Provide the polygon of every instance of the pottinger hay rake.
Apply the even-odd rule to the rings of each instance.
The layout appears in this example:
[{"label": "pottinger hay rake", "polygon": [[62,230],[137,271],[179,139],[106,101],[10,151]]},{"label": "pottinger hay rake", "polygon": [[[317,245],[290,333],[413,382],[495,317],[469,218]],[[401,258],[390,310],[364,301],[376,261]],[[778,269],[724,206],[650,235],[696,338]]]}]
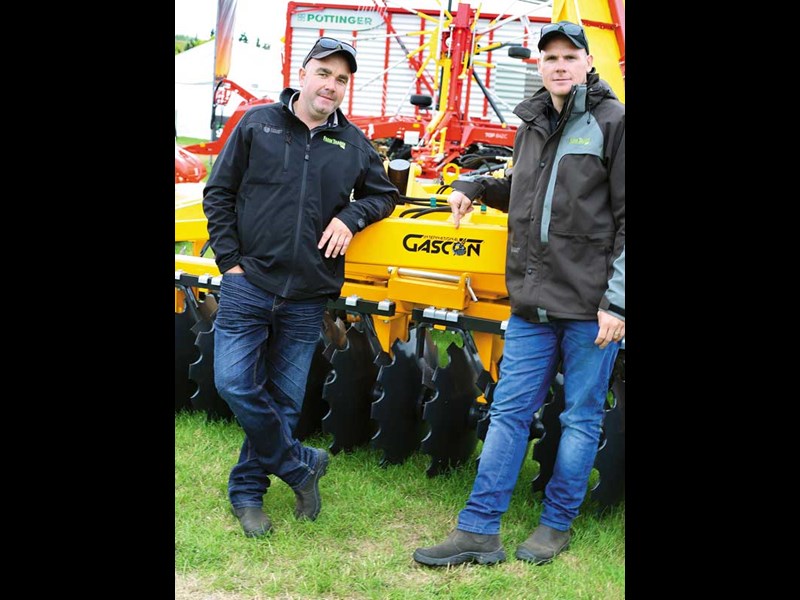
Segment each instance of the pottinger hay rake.
[{"label": "pottinger hay rake", "polygon": [[[504,275],[507,215],[483,205],[462,219],[460,228],[455,230],[446,200],[450,184],[460,171],[471,170],[458,156],[441,128],[425,126],[429,135],[422,136],[407,158],[387,160],[387,169],[405,201],[387,218],[355,235],[346,255],[345,281],[340,298],[330,302],[309,376],[302,414],[295,432],[301,439],[320,431],[332,435],[331,451],[335,453],[367,444],[382,452],[381,465],[400,464],[418,450],[432,457],[427,472],[430,477],[467,463],[486,433],[489,406],[502,359],[504,330],[510,311]],[[230,412],[213,387],[213,320],[220,275],[213,259],[201,257],[208,237],[200,199],[176,203],[176,241],[193,241],[194,256],[176,255],[176,407],[204,410],[211,418],[230,417]],[[619,355],[609,389],[603,433],[595,465],[598,476],[589,496],[604,508],[624,498],[624,348]],[[463,132],[468,122],[457,99],[444,93],[454,78],[469,77],[475,48],[480,48],[480,36],[474,35],[476,11],[461,3],[455,15],[443,11],[451,42],[444,44],[445,28],[437,28],[442,55],[437,63],[441,113],[447,96],[448,128],[459,122]],[[541,465],[530,489],[541,492],[552,474],[560,432],[559,414],[563,408],[563,387],[560,373],[547,400],[531,426],[532,458]],[[583,18],[615,25],[606,2],[581,0]],[[366,121],[361,126],[375,139],[409,139],[395,121],[391,128],[378,118],[372,131]],[[554,11],[554,20],[575,16]],[[289,12],[300,6],[320,6],[290,3]],[[432,181],[422,175],[438,174]],[[587,28],[593,48],[592,28]],[[482,160],[480,170],[489,171]]]}]

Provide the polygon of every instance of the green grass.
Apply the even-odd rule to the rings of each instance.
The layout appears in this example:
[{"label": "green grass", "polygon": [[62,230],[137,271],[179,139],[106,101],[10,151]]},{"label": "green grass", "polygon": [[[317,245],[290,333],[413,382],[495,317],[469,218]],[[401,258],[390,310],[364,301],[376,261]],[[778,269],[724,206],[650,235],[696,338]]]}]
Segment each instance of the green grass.
[{"label": "green grass", "polygon": [[179,145],[183,146],[205,142],[209,142],[210,140],[202,138],[187,137],[183,136],[179,136],[175,139]]},{"label": "green grass", "polygon": [[447,330],[440,330],[430,327],[429,331],[432,338],[437,347],[438,353],[438,365],[442,367],[446,367],[450,361],[449,355],[447,349],[451,344],[455,344],[458,348],[462,348],[464,344],[463,337],[457,331]]},{"label": "green grass", "polygon": [[203,44],[213,40],[213,38],[206,40],[201,40],[195,37],[190,38],[189,36],[183,35],[175,35],[175,55],[186,50]]},{"label": "green grass", "polygon": [[[502,527],[501,536],[509,559],[496,566],[464,565],[436,570],[416,564],[411,557],[414,548],[441,542],[453,527],[471,489],[475,470],[472,463],[449,475],[429,478],[424,474],[431,458],[419,452],[401,465],[379,467],[382,452],[366,447],[332,456],[328,473],[320,482],[324,508],[316,522],[297,522],[294,517],[294,495],[290,488],[275,478],[265,497],[265,509],[274,523],[274,532],[265,539],[245,538],[236,519],[230,514],[226,490],[228,472],[236,460],[243,433],[236,423],[207,422],[203,414],[180,413],[175,416],[175,548],[176,598],[207,597],[213,593],[225,600],[264,598],[389,599],[428,599],[432,597],[472,600],[483,598],[523,599],[622,599],[625,595],[625,526],[624,503],[599,517],[588,510],[574,521],[571,548],[549,565],[538,567],[513,559],[514,548],[529,535],[541,512],[541,501],[530,493],[530,482],[538,468],[529,451]],[[305,444],[328,448],[333,438],[322,433]],[[179,589],[189,587],[197,594],[180,596]]]}]

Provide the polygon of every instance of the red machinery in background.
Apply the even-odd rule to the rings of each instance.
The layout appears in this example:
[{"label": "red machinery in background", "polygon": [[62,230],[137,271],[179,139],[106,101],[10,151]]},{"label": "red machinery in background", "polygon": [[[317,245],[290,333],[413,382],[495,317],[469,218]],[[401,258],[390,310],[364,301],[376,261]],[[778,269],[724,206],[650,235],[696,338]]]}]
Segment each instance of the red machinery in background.
[{"label": "red machinery in background", "polygon": [[185,149],[175,143],[175,183],[193,183],[202,181],[206,177],[207,173],[206,168],[198,158]]},{"label": "red machinery in background", "polygon": [[[486,72],[481,79],[474,70],[475,57],[484,52],[491,61],[492,52],[504,46],[511,47],[510,55],[523,58],[530,55],[521,45],[502,42],[478,43],[479,11],[466,4],[459,4],[455,14],[444,12],[359,7],[361,12],[369,12],[382,24],[378,30],[385,41],[385,48],[377,66],[365,50],[359,56],[359,70],[351,80],[351,89],[341,108],[347,117],[378,145],[385,144],[382,152],[388,159],[401,158],[409,159],[420,166],[418,176],[431,179],[440,177],[450,163],[458,171],[484,165],[489,158],[494,168],[502,167],[510,157],[516,127],[507,123],[487,86],[492,82],[488,71],[495,66],[485,62]],[[284,87],[297,86],[293,80],[313,39],[322,35],[329,35],[358,43],[352,32],[330,31],[324,28],[299,28],[296,23],[311,12],[344,11],[345,6],[289,2],[283,60]],[[212,123],[216,117],[218,108],[228,105],[234,91],[243,99],[225,124],[218,140],[184,146],[184,150],[201,155],[215,155],[219,153],[239,120],[253,106],[273,102],[269,97],[258,98],[231,80],[223,79],[215,89]],[[415,93],[405,94],[413,114],[390,114],[387,98],[396,98],[406,86],[387,76],[392,67],[385,66],[398,55],[413,74]],[[372,79],[381,79],[379,107],[368,101],[369,115],[353,103],[353,84],[357,79],[371,86]],[[408,11],[417,16],[422,30],[414,32],[398,32],[393,24],[400,22],[398,14],[407,17]],[[468,109],[474,81],[483,94],[484,116],[471,116]],[[412,35],[419,46],[409,52],[401,37]],[[498,15],[483,15],[483,27],[497,19]],[[487,113],[490,106],[501,122],[492,122]],[[368,42],[362,37],[361,48]],[[429,62],[433,68],[425,70]],[[493,30],[487,34],[491,39]]]},{"label": "red machinery in background", "polygon": [[226,123],[219,138],[213,141],[189,145],[183,148],[189,152],[204,155],[216,155],[220,153],[232,131],[248,109],[256,105],[270,103],[274,101],[268,97],[258,98],[234,82],[228,79],[221,79],[215,91],[212,112],[212,122],[214,122],[218,108],[227,105],[233,92],[241,96],[242,100]]},{"label": "red machinery in background", "polygon": [[213,141],[202,142],[181,147],[176,143],[175,170],[175,183],[181,183],[200,182],[207,176],[207,171],[204,165],[195,155],[216,155],[220,153],[235,126],[249,108],[253,106],[274,102],[269,97],[258,98],[231,80],[222,79],[215,90],[212,112],[212,124],[217,118],[217,108],[227,105],[233,92],[241,96],[242,100],[226,123],[219,138]]},{"label": "red machinery in background", "polygon": [[[511,50],[509,57],[528,58],[531,54],[518,43],[492,42],[481,43],[478,32],[480,9],[472,9],[469,4],[459,3],[455,12],[412,11],[420,18],[421,31],[405,32],[404,36],[419,36],[419,47],[405,54],[409,67],[415,71],[417,93],[410,95],[409,100],[414,107],[414,115],[399,115],[361,116],[352,114],[347,116],[373,140],[389,140],[388,158],[406,158],[420,166],[419,178],[430,179],[441,177],[450,164],[455,171],[468,170],[487,164],[499,169],[511,155],[516,126],[508,124],[488,87],[491,82],[490,69],[494,68],[493,63],[476,61],[479,54],[485,54],[490,61],[492,52],[506,46]],[[387,44],[396,42],[405,51],[405,46],[393,25],[391,9],[379,11],[388,33]],[[469,111],[473,80],[484,97],[483,116],[471,116]],[[484,15],[483,26],[490,30],[486,33],[490,41],[493,31],[487,25],[499,19],[497,15]],[[388,79],[384,78],[381,104],[386,107],[385,97],[389,95]],[[490,106],[501,122],[492,122],[487,113]],[[427,62],[434,62],[435,67],[433,76],[425,71]],[[476,63],[487,68],[481,78],[475,69]],[[427,23],[433,23],[433,28],[425,29]],[[421,94],[428,90],[433,95]]]},{"label": "red machinery in background", "polygon": [[[296,77],[308,49],[317,37],[326,35],[352,43],[358,49],[359,70],[350,80],[348,93],[341,107],[343,113],[371,139],[387,159],[404,158],[416,165],[415,174],[419,179],[452,181],[463,171],[488,172],[505,167],[512,154],[516,126],[505,119],[502,108],[510,114],[513,105],[539,88],[537,58],[530,53],[538,38],[538,29],[552,19],[548,16],[482,14],[467,3],[458,2],[456,11],[398,8],[373,0],[373,6],[350,6],[319,3],[288,2],[282,66],[283,87],[297,87]],[[585,3],[583,21],[593,45],[602,47],[595,59],[609,58],[602,71],[624,102],[620,71],[624,77],[624,11],[619,0]],[[222,79],[215,90],[212,123],[217,122],[217,109],[227,105],[235,91],[242,99],[216,140],[187,146],[183,149],[201,155],[218,155],[242,115],[253,106],[273,102],[269,97],[258,98],[230,79]],[[575,19],[566,6],[559,17]],[[618,73],[611,73],[610,64],[618,61]]]}]

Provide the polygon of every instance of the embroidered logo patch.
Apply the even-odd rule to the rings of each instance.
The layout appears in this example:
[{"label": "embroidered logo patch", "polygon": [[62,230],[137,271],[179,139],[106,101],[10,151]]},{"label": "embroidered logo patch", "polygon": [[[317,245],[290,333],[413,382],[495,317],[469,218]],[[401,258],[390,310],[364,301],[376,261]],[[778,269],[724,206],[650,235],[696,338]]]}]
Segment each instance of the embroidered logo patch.
[{"label": "embroidered logo patch", "polygon": [[333,144],[338,146],[342,149],[345,149],[346,145],[344,141],[331,138],[327,136],[323,135],[323,141],[327,143]]},{"label": "embroidered logo patch", "polygon": [[589,145],[591,138],[575,137],[570,137],[568,141],[569,144],[582,145]]}]

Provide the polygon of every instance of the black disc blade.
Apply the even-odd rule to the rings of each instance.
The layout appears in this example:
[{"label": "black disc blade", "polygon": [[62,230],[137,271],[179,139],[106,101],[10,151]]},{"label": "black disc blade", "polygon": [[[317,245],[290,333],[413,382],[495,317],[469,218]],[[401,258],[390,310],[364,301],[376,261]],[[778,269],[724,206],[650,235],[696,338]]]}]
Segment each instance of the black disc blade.
[{"label": "black disc blade", "polygon": [[378,370],[365,327],[358,322],[347,329],[347,344],[344,350],[336,349],[331,358],[332,369],[323,387],[322,398],[328,403],[329,411],[322,420],[323,432],[332,434],[334,440],[329,448],[334,455],[342,450],[352,450],[357,446],[366,444],[374,434],[376,426],[370,417],[370,410],[373,399],[373,390]]},{"label": "black disc blade", "polygon": [[624,350],[621,350],[616,361],[610,388],[611,402],[607,404],[603,426],[603,437],[593,466],[598,470],[599,479],[590,492],[590,497],[597,508],[601,511],[620,502],[624,498],[625,484],[625,395]]},{"label": "black disc blade", "polygon": [[204,331],[199,331],[195,343],[199,351],[199,358],[189,366],[189,378],[197,384],[197,389],[190,399],[194,408],[205,412],[209,420],[224,420],[231,419],[233,415],[228,405],[218,393],[214,381],[214,330],[213,323],[205,322],[204,326],[209,328]]},{"label": "black disc blade", "polygon": [[[370,442],[374,448],[383,450],[382,465],[403,463],[419,446],[426,429],[419,406],[420,395],[423,391],[421,361],[431,360],[425,356],[417,356],[418,335],[426,336],[426,342],[433,346],[425,328],[412,328],[407,342],[395,341],[392,347],[393,359],[391,363],[380,367],[377,377],[375,392],[378,397],[372,404],[371,416],[378,426],[377,432]],[[430,356],[429,350],[425,355]]]},{"label": "black disc blade", "polygon": [[328,411],[327,403],[322,398],[323,385],[332,367],[330,363],[324,355],[326,345],[322,336],[313,355],[307,380],[306,389],[300,416],[293,433],[298,440],[302,441],[313,435],[322,431],[322,419]]},{"label": "black disc blade", "polygon": [[472,367],[472,362],[468,359],[465,348],[459,348],[452,343],[447,351],[451,361],[446,368],[437,367],[433,376],[434,392],[430,401],[426,402],[423,409],[423,418],[429,427],[429,433],[421,442],[421,450],[433,458],[426,474],[432,477],[457,467],[469,459],[477,444],[477,436],[474,426],[470,426],[470,411],[481,391],[475,384],[477,376]]},{"label": "black disc blade", "polygon": [[194,343],[196,335],[190,330],[194,322],[189,311],[184,308],[184,312],[175,314],[175,412],[183,409],[192,410],[190,399],[196,388],[195,384],[189,379],[189,366],[196,358],[197,351]]},{"label": "black disc blade", "polygon": [[540,464],[540,470],[531,482],[532,492],[543,491],[552,476],[561,435],[561,426],[559,417],[565,406],[564,401],[564,394],[563,377],[559,372],[553,380],[552,388],[541,410],[541,415],[539,419],[541,438],[533,445],[532,458]]}]

